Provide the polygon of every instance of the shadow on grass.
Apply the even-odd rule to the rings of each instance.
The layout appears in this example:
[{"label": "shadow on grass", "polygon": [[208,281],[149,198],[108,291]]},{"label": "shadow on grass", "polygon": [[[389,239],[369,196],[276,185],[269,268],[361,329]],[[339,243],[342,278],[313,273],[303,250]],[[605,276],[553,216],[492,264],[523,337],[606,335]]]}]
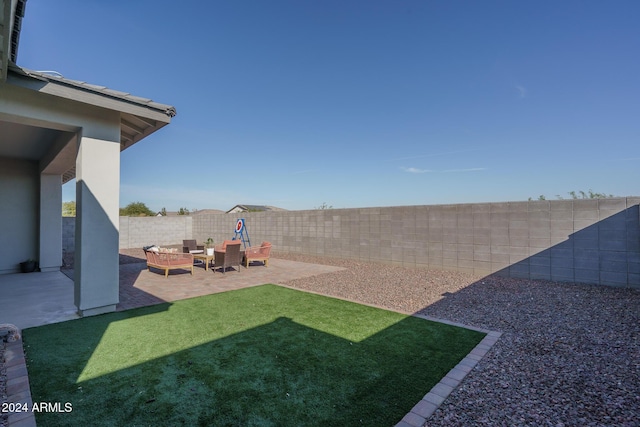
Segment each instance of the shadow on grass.
[{"label": "shadow on grass", "polygon": [[130,425],[275,426],[391,425],[397,422],[454,366],[483,338],[484,334],[343,301],[270,285],[177,302],[171,307],[165,304],[26,330],[24,334],[34,401],[72,403],[73,412],[36,414],[38,425]]}]

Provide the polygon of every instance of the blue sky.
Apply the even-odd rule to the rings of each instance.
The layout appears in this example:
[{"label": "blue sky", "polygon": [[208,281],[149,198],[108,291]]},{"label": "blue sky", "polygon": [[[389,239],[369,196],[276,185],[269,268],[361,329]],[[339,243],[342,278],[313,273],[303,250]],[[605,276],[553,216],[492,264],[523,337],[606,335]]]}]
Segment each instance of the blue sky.
[{"label": "blue sky", "polygon": [[[229,209],[237,204],[267,204],[289,209],[312,209],[325,203],[336,208],[528,200],[542,194],[551,199],[573,190],[588,190],[620,196],[640,195],[640,1],[594,1],[260,0],[220,1],[112,0],[28,0],[19,46],[18,65],[35,70],[55,70],[66,77],[98,84],[175,106],[178,113],[172,123],[121,154],[121,207],[138,200],[155,210]],[[74,200],[74,185],[63,186],[63,200]]]}]

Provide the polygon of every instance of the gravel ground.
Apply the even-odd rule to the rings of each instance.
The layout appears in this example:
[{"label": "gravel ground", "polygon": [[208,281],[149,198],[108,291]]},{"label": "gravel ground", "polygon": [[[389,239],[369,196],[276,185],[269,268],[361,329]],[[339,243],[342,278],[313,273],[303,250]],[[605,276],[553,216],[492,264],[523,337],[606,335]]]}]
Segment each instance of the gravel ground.
[{"label": "gravel ground", "polygon": [[[337,272],[288,282],[287,285],[404,312],[416,312],[469,325],[504,332],[500,340],[427,422],[425,426],[640,426],[640,291],[581,284],[474,276],[457,272],[417,270],[359,262],[288,254],[274,253],[275,257],[299,261],[340,266],[347,269]],[[121,253],[120,263],[142,262],[142,251],[132,250]]]},{"label": "gravel ground", "polygon": [[456,272],[415,270],[349,261],[336,261],[303,256],[281,255],[294,260],[344,266],[347,270],[289,282],[291,286],[407,312],[416,312],[473,326],[504,332],[500,340],[427,422],[426,426],[640,426],[640,291],[581,284],[488,277],[476,277]]}]

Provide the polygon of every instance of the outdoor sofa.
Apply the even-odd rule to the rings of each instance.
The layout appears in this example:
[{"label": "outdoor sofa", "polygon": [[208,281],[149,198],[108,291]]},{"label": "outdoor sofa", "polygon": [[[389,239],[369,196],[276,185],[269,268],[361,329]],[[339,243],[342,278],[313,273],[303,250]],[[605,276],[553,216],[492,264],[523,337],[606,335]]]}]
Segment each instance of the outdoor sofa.
[{"label": "outdoor sofa", "polygon": [[183,253],[164,251],[156,247],[152,247],[152,248],[144,250],[146,256],[148,269],[150,272],[152,267],[157,269],[164,270],[165,277],[168,277],[169,270],[178,269],[185,269],[190,270],[193,276],[194,260],[193,254],[189,253]]}]

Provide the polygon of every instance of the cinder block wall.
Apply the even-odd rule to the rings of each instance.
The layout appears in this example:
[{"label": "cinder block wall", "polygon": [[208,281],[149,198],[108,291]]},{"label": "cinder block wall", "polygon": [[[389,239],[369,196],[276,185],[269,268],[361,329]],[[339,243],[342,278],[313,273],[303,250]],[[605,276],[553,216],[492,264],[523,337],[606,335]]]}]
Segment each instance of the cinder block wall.
[{"label": "cinder block wall", "polygon": [[[174,217],[120,218],[120,248],[137,248],[152,244],[164,245],[179,244],[184,239],[196,238],[200,243],[211,236],[217,242],[234,237],[235,221],[240,217],[245,218],[251,242],[256,245],[265,240],[272,242],[278,251],[378,262],[414,268],[428,268],[460,271],[478,274],[497,274],[513,277],[589,283],[640,288],[640,198],[612,198],[591,200],[567,200],[471,204],[293,211],[235,214],[206,214]],[[63,250],[73,252],[73,218],[63,220]]]},{"label": "cinder block wall", "polygon": [[236,218],[245,217],[252,244],[268,239],[280,251],[378,262],[414,268],[428,268],[460,271],[478,274],[497,274],[513,277],[579,282],[640,288],[640,198],[612,198],[608,199],[540,201],[497,203],[292,211],[236,214],[206,214],[194,216],[192,236],[201,242],[212,236],[216,242],[233,237]]},{"label": "cinder block wall", "polygon": [[139,248],[153,244],[160,245],[164,245],[181,244],[183,239],[192,239],[193,220],[191,216],[173,216],[171,217],[120,217],[120,233],[119,242],[120,248]]},{"label": "cinder block wall", "polygon": [[[139,248],[153,244],[160,245],[168,245],[181,244],[183,239],[191,239],[193,226],[193,222],[192,217],[186,216],[178,216],[176,217],[120,217],[119,227],[120,225],[119,244],[119,248]],[[63,229],[63,234],[62,238],[63,252],[75,252],[75,217],[62,217]]]},{"label": "cinder block wall", "polygon": [[62,247],[63,253],[70,252],[75,252],[75,217],[62,217]]}]

